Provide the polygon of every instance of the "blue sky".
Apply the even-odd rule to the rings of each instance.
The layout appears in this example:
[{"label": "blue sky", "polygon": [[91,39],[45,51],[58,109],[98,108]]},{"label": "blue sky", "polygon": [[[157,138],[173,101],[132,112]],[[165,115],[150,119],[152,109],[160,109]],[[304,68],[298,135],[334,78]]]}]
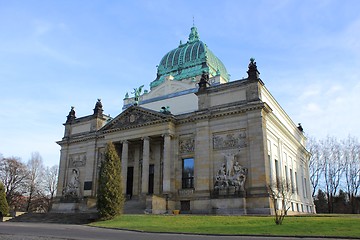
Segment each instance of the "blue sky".
[{"label": "blue sky", "polygon": [[62,138],[64,130],[63,124],[71,106],[75,106],[77,117],[91,114],[97,99],[101,97],[105,113],[115,117],[121,112],[124,94],[143,84],[149,89],[149,83],[156,78],[156,66],[167,52],[177,47],[180,40],[186,41],[194,18],[201,40],[222,60],[231,76],[231,81],[245,77],[250,56],[255,58],[264,83],[295,123],[301,122],[307,135],[323,138],[329,135],[344,139],[349,134],[360,138],[358,105],[360,101],[360,1],[334,1],[328,0],[306,1],[234,1],[94,1],[10,1],[0,0],[0,86],[1,91],[0,112],[0,153],[4,156],[19,156],[26,162],[34,151],[39,152],[48,166],[58,164],[60,148],[55,142]]}]

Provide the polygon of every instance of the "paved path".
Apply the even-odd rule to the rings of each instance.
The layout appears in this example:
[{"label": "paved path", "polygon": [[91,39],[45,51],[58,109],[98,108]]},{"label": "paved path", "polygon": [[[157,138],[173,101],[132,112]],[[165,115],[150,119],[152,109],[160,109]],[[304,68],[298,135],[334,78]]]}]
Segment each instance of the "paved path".
[{"label": "paved path", "polygon": [[[256,240],[274,239],[289,240],[299,240],[300,238],[284,238],[274,237],[276,238],[264,237],[234,236],[212,236],[200,235],[178,234],[154,233],[145,233],[129,231],[118,230],[98,228],[81,225],[50,224],[39,223],[2,222],[0,225],[0,240],[65,240],[63,239],[71,240],[129,240],[165,240],[169,239],[174,240],[217,240],[221,239],[228,240],[241,240],[245,239]],[[302,238],[300,240],[319,240],[319,238]]]}]

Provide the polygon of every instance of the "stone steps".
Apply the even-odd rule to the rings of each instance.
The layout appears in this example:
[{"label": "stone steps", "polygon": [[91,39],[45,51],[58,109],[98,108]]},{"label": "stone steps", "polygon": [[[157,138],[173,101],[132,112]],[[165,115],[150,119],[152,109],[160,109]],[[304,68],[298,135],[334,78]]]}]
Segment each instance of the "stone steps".
[{"label": "stone steps", "polygon": [[95,221],[98,217],[97,213],[27,213],[16,217],[9,220],[7,221],[14,222],[32,222],[51,223],[72,224],[86,224]]}]

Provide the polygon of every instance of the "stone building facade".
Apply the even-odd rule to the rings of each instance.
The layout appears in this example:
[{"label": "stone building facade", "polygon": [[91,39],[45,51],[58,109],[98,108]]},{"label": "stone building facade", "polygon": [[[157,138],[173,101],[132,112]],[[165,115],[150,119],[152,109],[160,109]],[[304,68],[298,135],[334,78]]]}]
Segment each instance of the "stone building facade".
[{"label": "stone building facade", "polygon": [[123,193],[127,198],[124,211],[129,212],[135,208],[141,212],[162,213],[177,209],[184,213],[237,214],[274,214],[274,206],[269,196],[267,185],[279,178],[292,185],[289,214],[314,213],[314,206],[310,191],[309,172],[308,168],[309,154],[306,148],[306,139],[300,126],[296,126],[266,88],[261,79],[254,59],[250,60],[247,78],[231,82],[225,67],[200,39],[196,28],[192,27],[188,41],[167,53],[158,66],[157,77],[150,85],[150,91],[141,92],[143,86],[133,90],[134,97],[125,96],[123,111],[114,119],[104,114],[101,100],[97,101],[92,115],[77,118],[73,107],[67,118],[64,137],[58,143],[61,147],[60,167],[58,185],[57,202],[54,206],[55,211],[91,210],[95,208],[99,165],[102,161],[106,143],[110,141],[114,143],[120,156],[122,165]]}]

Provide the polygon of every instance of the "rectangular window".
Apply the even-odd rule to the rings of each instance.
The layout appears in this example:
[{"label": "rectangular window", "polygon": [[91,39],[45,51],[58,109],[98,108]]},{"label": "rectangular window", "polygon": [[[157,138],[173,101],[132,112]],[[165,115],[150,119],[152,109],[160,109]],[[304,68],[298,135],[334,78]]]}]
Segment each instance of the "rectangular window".
[{"label": "rectangular window", "polygon": [[271,157],[272,156],[268,155],[269,169],[269,171],[270,175],[269,173],[270,183],[272,182],[272,174],[273,176],[272,172],[271,161]]},{"label": "rectangular window", "polygon": [[291,168],[290,171],[290,178],[291,184],[290,182],[291,185],[292,193],[295,193],[294,183],[293,178],[293,172]]},{"label": "rectangular window", "polygon": [[298,183],[297,172],[295,172],[295,190],[298,194],[299,192]]},{"label": "rectangular window", "polygon": [[187,158],[182,160],[182,187],[183,189],[194,188],[194,159],[192,158]]},{"label": "rectangular window", "polygon": [[180,209],[182,213],[187,213],[189,212],[191,207],[190,202],[191,201],[180,201],[181,207]]},{"label": "rectangular window", "polygon": [[288,175],[288,170],[286,165],[285,167],[285,174],[286,186],[290,185],[289,184]]},{"label": "rectangular window", "polygon": [[279,175],[279,165],[278,160],[275,160],[275,169],[276,179],[276,183],[279,184],[280,177],[279,179],[280,176]]},{"label": "rectangular window", "polygon": [[84,184],[84,190],[92,190],[92,181],[85,181]]}]

